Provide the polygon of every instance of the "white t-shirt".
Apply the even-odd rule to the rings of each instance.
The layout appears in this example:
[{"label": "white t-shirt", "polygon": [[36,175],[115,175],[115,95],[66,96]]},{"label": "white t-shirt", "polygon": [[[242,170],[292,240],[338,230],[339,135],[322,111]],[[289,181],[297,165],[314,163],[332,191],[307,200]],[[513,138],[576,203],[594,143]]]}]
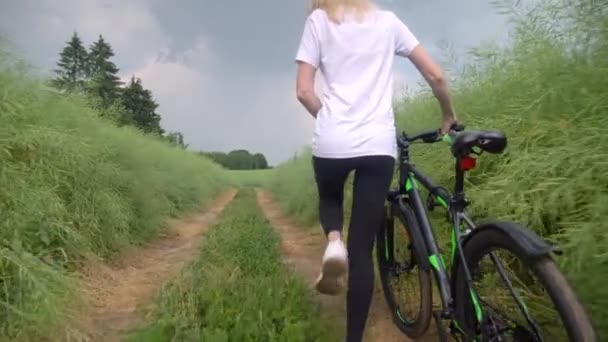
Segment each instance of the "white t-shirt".
[{"label": "white t-shirt", "polygon": [[330,21],[325,11],[318,9],[310,14],[306,21],[296,59],[314,66],[323,74],[326,85],[321,98],[322,107],[317,114],[312,142],[313,156],[329,158],[346,158],[370,155],[389,155],[397,158],[396,131],[392,104],[393,88],[393,65],[395,55],[406,56],[418,45],[418,41],[408,28],[393,12],[379,9],[371,12],[364,21],[359,22],[354,19],[348,19],[339,24]]}]

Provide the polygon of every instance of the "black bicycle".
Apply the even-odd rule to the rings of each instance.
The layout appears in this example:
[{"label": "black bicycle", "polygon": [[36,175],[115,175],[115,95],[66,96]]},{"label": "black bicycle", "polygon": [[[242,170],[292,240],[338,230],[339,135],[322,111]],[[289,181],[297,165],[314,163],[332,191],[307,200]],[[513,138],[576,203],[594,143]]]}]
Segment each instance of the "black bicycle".
[{"label": "black bicycle", "polygon": [[[377,259],[384,293],[395,323],[403,333],[412,338],[421,337],[428,331],[432,316],[436,321],[440,339],[446,341],[449,335],[458,340],[473,341],[560,341],[595,342],[597,337],[591,322],[577,296],[553,259],[553,254],[560,254],[559,250],[528,229],[512,222],[493,221],[476,224],[467,213],[468,202],[464,190],[464,175],[476,165],[476,156],[484,152],[495,154],[503,153],[507,145],[507,137],[499,131],[464,131],[464,126],[454,125],[450,134],[441,136],[439,130],[409,136],[404,133],[397,136],[399,152],[399,186],[388,193],[384,220],[377,239]],[[410,162],[409,148],[414,142],[434,143],[441,141],[449,142],[456,162],[454,192],[435,185]],[[448,269],[441,252],[427,212],[439,206],[445,207],[451,226],[451,249]],[[433,311],[433,290],[437,290],[442,303]],[[427,202],[423,202],[420,185],[428,191]],[[431,287],[431,270],[437,286]],[[489,292],[489,296],[483,296],[481,292]],[[492,270],[497,272],[485,278]]]}]

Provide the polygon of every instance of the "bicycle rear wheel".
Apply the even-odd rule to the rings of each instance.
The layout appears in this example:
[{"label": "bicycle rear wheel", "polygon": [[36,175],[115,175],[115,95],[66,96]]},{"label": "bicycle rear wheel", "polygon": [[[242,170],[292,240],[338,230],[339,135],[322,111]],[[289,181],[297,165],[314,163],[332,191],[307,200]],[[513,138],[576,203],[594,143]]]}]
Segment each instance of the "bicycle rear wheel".
[{"label": "bicycle rear wheel", "polygon": [[422,238],[420,235],[416,219],[412,210],[407,204],[399,206],[395,205],[386,207],[384,222],[378,234],[376,247],[378,268],[385,298],[393,316],[393,321],[403,333],[412,338],[420,337],[427,331],[430,322],[432,311],[432,297],[430,271]]},{"label": "bicycle rear wheel", "polygon": [[[596,342],[597,337],[590,320],[572,288],[550,255],[530,258],[521,240],[515,239],[504,231],[505,227],[498,228],[494,225],[474,234],[462,247],[473,282],[473,286],[477,295],[474,300],[468,286],[462,263],[457,264],[454,282],[456,313],[460,329],[470,336],[482,337],[482,341],[489,341],[499,336],[508,341],[557,341]],[[480,323],[477,322],[482,308],[485,314]]]}]

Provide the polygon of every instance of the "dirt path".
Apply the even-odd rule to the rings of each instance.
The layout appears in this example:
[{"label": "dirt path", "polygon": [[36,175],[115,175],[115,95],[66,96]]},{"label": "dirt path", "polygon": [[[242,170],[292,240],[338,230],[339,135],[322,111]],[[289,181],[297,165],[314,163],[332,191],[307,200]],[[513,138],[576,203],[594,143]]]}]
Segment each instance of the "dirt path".
[{"label": "dirt path", "polygon": [[[287,217],[282,214],[269,192],[261,190],[257,192],[258,203],[273,227],[279,232],[282,238],[282,250],[287,262],[299,273],[305,278],[312,288],[320,266],[320,262],[325,245],[325,239],[319,229],[313,230],[300,227]],[[372,342],[411,341],[396,328],[392,322],[390,314],[382,296],[381,289],[376,286],[367,324],[365,340]],[[340,317],[344,317],[345,305],[345,295],[333,297],[318,294],[318,297],[323,306],[333,311]],[[437,336],[430,336],[418,341],[437,341]]]},{"label": "dirt path", "polygon": [[83,333],[72,332],[68,340],[89,341],[119,341],[129,331],[141,324],[144,314],[153,304],[152,300],[155,294],[165,282],[175,276],[184,265],[194,260],[198,254],[202,236],[218,217],[227,204],[234,198],[236,191],[232,189],[215,199],[210,206],[186,219],[173,221],[166,235],[145,245],[127,252],[111,265],[99,264],[90,265],[85,272],[84,291],[89,299],[91,308],[80,317],[86,317],[84,322],[79,323],[75,331],[82,331]]}]

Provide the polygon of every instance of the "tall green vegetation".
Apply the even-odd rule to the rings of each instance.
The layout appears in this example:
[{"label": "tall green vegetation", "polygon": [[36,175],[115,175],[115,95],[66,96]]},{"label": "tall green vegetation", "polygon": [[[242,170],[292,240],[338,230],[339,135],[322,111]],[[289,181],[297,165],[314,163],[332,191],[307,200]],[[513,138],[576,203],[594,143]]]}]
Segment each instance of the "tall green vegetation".
[{"label": "tall green vegetation", "polygon": [[[30,77],[0,50],[0,340],[15,341],[39,341],[68,315],[69,301],[76,298],[74,271],[88,258],[108,258],[125,246],[141,242],[152,237],[163,228],[168,218],[203,204],[223,188],[225,182],[222,169],[212,161],[178,147],[171,146],[157,136],[147,135],[132,126],[119,127],[90,107],[90,103],[77,94],[66,96],[50,91],[38,81]],[[75,76],[66,73],[66,80],[81,79],[83,72]]]},{"label": "tall green vegetation", "polygon": [[280,262],[279,237],[264,218],[256,202],[253,190],[240,190],[236,198],[225,210],[220,220],[207,235],[203,244],[199,260],[184,269],[180,276],[162,290],[153,323],[132,335],[129,341],[284,341],[338,341],[336,324],[322,314],[309,289]]},{"label": "tall green vegetation", "polygon": [[[466,184],[474,215],[479,218],[489,217],[519,221],[559,245],[565,252],[558,260],[590,311],[602,337],[608,335],[608,291],[604,284],[608,261],[607,245],[608,237],[608,167],[608,139],[605,133],[608,126],[608,3],[604,1],[570,0],[546,0],[533,2],[529,7],[518,6],[502,1],[500,8],[512,14],[514,27],[511,45],[506,47],[493,46],[475,49],[469,57],[471,61],[455,76],[456,82],[452,85],[456,109],[461,120],[471,129],[502,129],[510,139],[507,153],[499,156],[486,155],[480,156],[478,168],[471,173]],[[274,187],[286,210],[311,223],[316,220],[316,193],[308,153],[277,168]],[[439,109],[430,91],[426,90],[398,104],[397,125],[411,132],[439,127]],[[451,185],[453,180],[452,158],[445,145],[414,145],[411,155],[417,166],[442,185]],[[437,233],[446,238],[442,220],[436,220]]]},{"label": "tall green vegetation", "polygon": [[[285,212],[295,217],[301,223],[308,226],[313,226],[318,220],[317,189],[310,161],[311,156],[310,149],[306,149],[303,153],[296,156],[284,163],[279,165],[275,168],[273,177],[269,184],[276,196],[277,200]],[[345,202],[346,213],[350,213],[349,202]],[[350,188],[346,187],[346,192],[350,193]],[[350,216],[346,214],[345,219]]]}]

